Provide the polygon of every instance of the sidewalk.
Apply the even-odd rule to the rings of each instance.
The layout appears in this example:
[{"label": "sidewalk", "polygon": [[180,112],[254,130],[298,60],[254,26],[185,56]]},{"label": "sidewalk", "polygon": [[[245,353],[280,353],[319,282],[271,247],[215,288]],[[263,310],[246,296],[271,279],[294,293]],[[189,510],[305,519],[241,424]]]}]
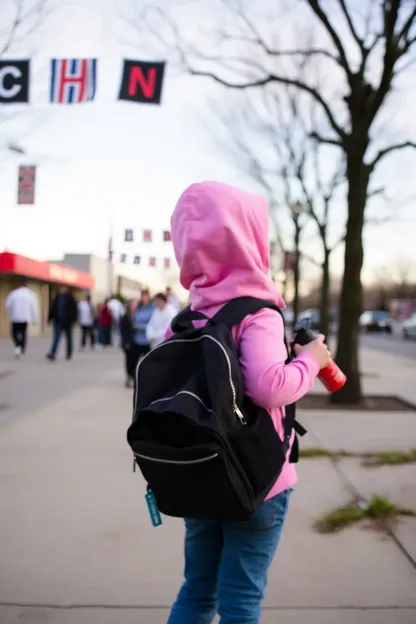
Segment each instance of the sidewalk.
[{"label": "sidewalk", "polygon": [[[144,503],[144,485],[140,476],[131,472],[131,457],[124,437],[131,415],[131,393],[120,386],[120,353],[86,354],[70,365],[78,387],[44,402],[31,412],[26,408],[0,428],[0,498],[2,502],[0,541],[0,624],[27,622],[31,624],[163,624],[182,578],[182,521],[165,517],[162,527],[152,529]],[[317,517],[349,499],[342,480],[326,459],[301,461],[298,483],[279,551],[272,566],[262,622],[266,624],[334,624],[413,624],[416,620],[416,572],[390,538],[359,526],[332,536],[318,535],[311,527]],[[376,440],[385,449],[414,445],[416,413],[376,415],[329,412],[320,414],[305,412],[299,417],[312,433],[334,448],[366,448]],[[414,466],[388,469],[391,476],[358,467],[356,460],[349,460],[343,467],[364,494],[384,486],[390,497],[414,498],[405,501],[408,506],[415,505]],[[390,394],[408,374],[406,363],[364,353],[364,369],[380,375],[365,381]],[[40,382],[34,370],[47,364],[25,361],[27,370],[14,372],[14,392],[22,375]],[[409,544],[415,544],[416,519],[409,519],[399,527],[408,533]],[[59,361],[53,369],[55,384],[64,374],[66,363]],[[88,384],[82,382],[92,364],[100,370]],[[0,380],[2,395],[10,380]],[[316,446],[309,436],[302,445]]]}]

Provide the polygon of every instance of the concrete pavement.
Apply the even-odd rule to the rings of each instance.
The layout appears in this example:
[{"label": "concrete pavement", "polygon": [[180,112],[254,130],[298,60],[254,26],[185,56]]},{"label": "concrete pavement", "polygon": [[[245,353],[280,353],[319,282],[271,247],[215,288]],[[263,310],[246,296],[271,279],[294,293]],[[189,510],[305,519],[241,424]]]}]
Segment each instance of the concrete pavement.
[{"label": "concrete pavement", "polygon": [[[121,356],[117,351],[80,355],[73,362],[43,362],[44,345],[33,343],[33,350],[25,362],[10,362],[0,346],[0,371],[13,367],[13,374],[0,379],[0,404],[7,400],[12,406],[0,429],[0,499],[1,503],[0,560],[0,623],[83,624],[87,621],[107,624],[163,624],[182,577],[182,521],[166,518],[161,528],[152,528],[145,508],[143,480],[131,471],[131,459],[124,435],[131,416],[131,393],[122,387]],[[390,538],[360,526],[330,537],[316,534],[311,527],[318,516],[347,501],[350,495],[342,478],[328,460],[303,460],[299,467],[299,484],[295,492],[281,546],[272,566],[262,622],[366,624],[410,624],[416,621],[416,571]],[[299,416],[312,433],[303,446],[316,446],[314,439],[322,439],[329,447],[367,450],[377,437],[378,450],[409,447],[414,441],[416,412],[376,415],[372,419],[361,413],[307,412]],[[354,459],[342,463],[342,469],[364,495],[383,492],[401,504],[415,505],[414,466],[364,470]],[[412,377],[407,361],[363,354],[364,369],[373,374],[364,381],[389,394],[404,389],[410,398],[415,395],[405,382]],[[415,535],[416,521],[410,518],[398,526],[410,548]]]}]

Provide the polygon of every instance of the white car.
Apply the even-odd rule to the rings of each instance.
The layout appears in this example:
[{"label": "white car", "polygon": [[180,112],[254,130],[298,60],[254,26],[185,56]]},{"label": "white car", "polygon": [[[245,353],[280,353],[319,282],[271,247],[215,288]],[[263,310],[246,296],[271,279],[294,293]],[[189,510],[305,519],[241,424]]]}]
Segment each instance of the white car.
[{"label": "white car", "polygon": [[405,340],[412,339],[410,338],[416,339],[416,314],[413,314],[410,318],[403,322],[402,327],[402,331],[403,339]]}]

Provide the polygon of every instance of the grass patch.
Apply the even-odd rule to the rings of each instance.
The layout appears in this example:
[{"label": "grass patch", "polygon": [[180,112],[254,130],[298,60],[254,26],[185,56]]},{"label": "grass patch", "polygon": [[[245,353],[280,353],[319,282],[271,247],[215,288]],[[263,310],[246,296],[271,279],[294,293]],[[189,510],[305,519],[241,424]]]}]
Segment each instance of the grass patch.
[{"label": "grass patch", "polygon": [[306,448],[300,449],[299,454],[301,458],[316,458],[327,457],[331,458],[350,457],[356,457],[361,455],[351,452],[344,450],[338,450],[332,451],[327,449],[321,448],[316,448],[312,447],[310,448]]},{"label": "grass patch", "polygon": [[346,458],[363,458],[362,465],[366,467],[374,467],[386,465],[399,465],[411,463],[416,463],[416,448],[409,451],[387,451],[365,452],[355,452],[344,450],[330,450],[322,448],[317,448],[312,447],[300,449],[300,458],[307,458],[311,459],[320,458],[329,458],[333,459]]},{"label": "grass patch", "polygon": [[354,501],[347,505],[331,512],[325,515],[315,523],[315,527],[318,532],[327,534],[334,533],[359,522],[366,518],[376,521],[382,527],[384,523],[394,520],[401,516],[416,516],[416,512],[414,510],[397,506],[385,497],[375,495],[368,501]]},{"label": "grass patch", "polygon": [[411,463],[416,463],[416,449],[413,449],[407,452],[395,451],[390,451],[370,453],[363,453],[362,455],[364,458],[363,465],[367,467],[371,467],[387,465],[399,465]]}]

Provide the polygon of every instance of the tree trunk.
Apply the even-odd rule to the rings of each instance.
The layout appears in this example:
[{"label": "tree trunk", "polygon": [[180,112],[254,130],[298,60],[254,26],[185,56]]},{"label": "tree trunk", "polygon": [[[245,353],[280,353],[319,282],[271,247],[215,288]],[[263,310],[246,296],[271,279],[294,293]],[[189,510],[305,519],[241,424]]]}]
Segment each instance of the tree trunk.
[{"label": "tree trunk", "polygon": [[325,245],[324,252],[324,260],[322,266],[321,288],[320,307],[320,331],[326,338],[329,336],[330,328],[329,295],[330,297],[330,266],[329,262],[330,258],[330,251]]},{"label": "tree trunk", "polygon": [[362,237],[364,221],[364,216],[370,173],[369,169],[363,161],[364,150],[359,153],[350,153],[347,157],[348,197],[348,217],[345,242],[344,271],[339,309],[340,317],[339,322],[336,361],[347,377],[347,383],[340,391],[332,395],[333,403],[348,404],[358,403],[362,399],[361,383],[359,367],[359,318],[362,311],[362,297],[361,274],[363,262],[363,244]]},{"label": "tree trunk", "polygon": [[294,241],[295,245],[295,258],[293,275],[294,281],[294,288],[293,311],[293,328],[295,328],[299,314],[299,302],[300,270],[300,237],[301,229],[296,218],[295,221],[295,237]]}]

